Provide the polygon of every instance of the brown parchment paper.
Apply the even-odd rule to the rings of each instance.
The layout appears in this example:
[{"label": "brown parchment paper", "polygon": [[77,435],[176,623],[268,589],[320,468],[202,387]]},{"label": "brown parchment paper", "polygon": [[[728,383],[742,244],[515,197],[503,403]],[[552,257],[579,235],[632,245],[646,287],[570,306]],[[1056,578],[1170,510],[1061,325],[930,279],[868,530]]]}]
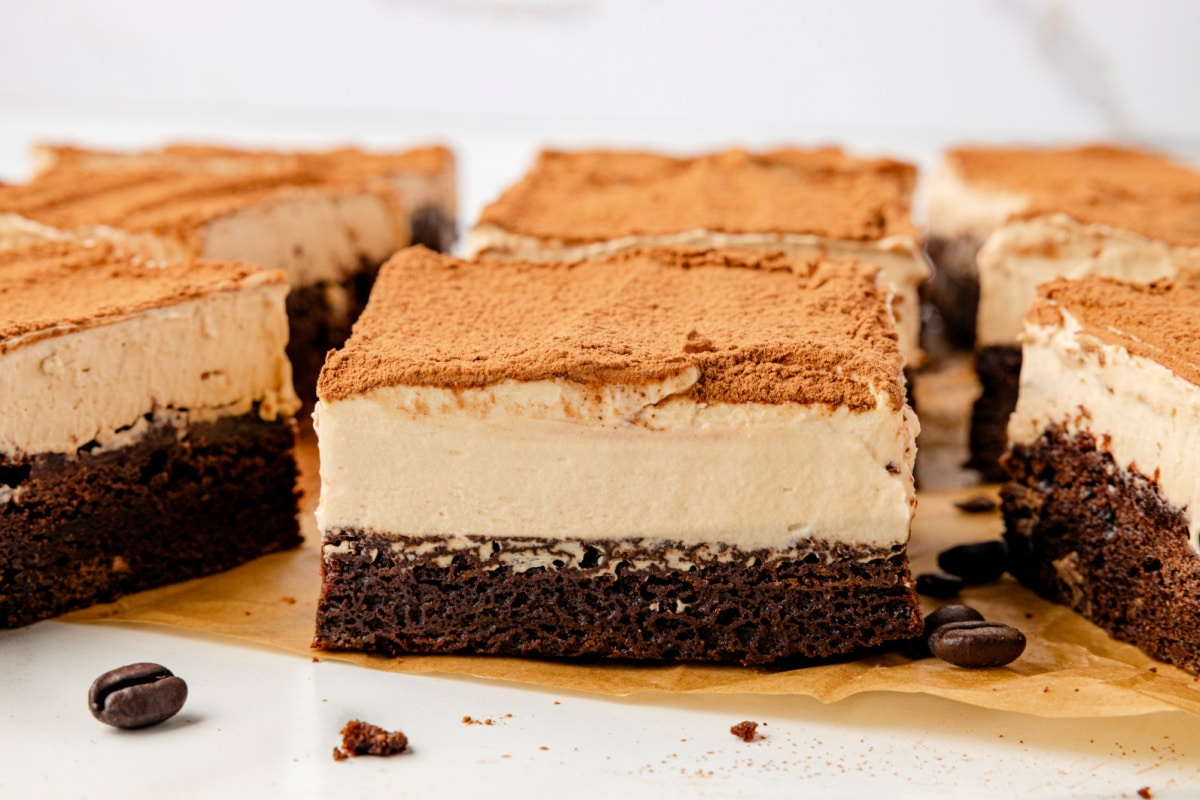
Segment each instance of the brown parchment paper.
[{"label": "brown parchment paper", "polygon": [[[898,653],[883,653],[852,661],[777,671],[732,666],[639,664],[598,662],[570,663],[497,657],[413,656],[397,658],[314,650],[310,648],[319,582],[318,538],[312,516],[317,486],[315,448],[307,441],[302,448],[305,545],[297,551],[266,557],[226,573],[136,594],[118,601],[65,615],[62,620],[85,623],[137,622],[227,636],[303,656],[350,662],[368,668],[406,673],[457,675],[516,682],[550,688],[617,695],[646,692],[801,694],[829,703],[863,692],[882,691],[929,694],[982,707],[1049,717],[1092,717],[1132,715],[1177,709],[1200,715],[1200,684],[1184,672],[1153,660],[1134,647],[1117,642],[1070,610],[1044,601],[1006,577],[996,584],[966,590],[958,601],[977,607],[987,618],[1014,625],[1024,631],[1030,643],[1021,658],[1005,668],[967,671],[933,659],[913,661]],[[910,548],[914,573],[934,569],[937,552],[955,543],[996,537],[1002,526],[998,513],[968,515],[956,509],[952,503],[979,491],[922,493]]]}]

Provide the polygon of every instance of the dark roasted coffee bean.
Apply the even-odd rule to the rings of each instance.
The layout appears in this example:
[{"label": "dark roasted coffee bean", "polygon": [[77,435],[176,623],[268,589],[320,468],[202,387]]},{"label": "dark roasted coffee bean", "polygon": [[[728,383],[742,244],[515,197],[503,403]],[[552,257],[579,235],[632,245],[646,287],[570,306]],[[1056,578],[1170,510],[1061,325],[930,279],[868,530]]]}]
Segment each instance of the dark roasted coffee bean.
[{"label": "dark roasted coffee bean", "polygon": [[991,498],[985,495],[976,495],[966,499],[953,503],[961,512],[972,514],[980,514],[994,511],[998,504]]},{"label": "dark roasted coffee bean", "polygon": [[932,657],[928,644],[928,637],[940,626],[954,622],[973,620],[983,620],[983,615],[973,608],[963,605],[947,605],[930,613],[925,617],[923,631],[920,636],[906,641],[905,652],[910,658],[918,659]]},{"label": "dark roasted coffee bean", "polygon": [[1007,564],[1007,552],[1004,542],[998,539],[974,543],[960,545],[947,549],[938,555],[938,565],[941,570],[957,576],[969,585],[988,583],[996,580],[1005,572]]},{"label": "dark roasted coffee bean", "polygon": [[931,597],[944,599],[957,596],[965,584],[960,577],[943,572],[920,573],[916,579],[916,591],[920,594]]},{"label": "dark roasted coffee bean", "polygon": [[1011,662],[1021,655],[1025,648],[1026,640],[1023,634],[1015,628],[1001,623],[984,621],[963,621],[941,625],[930,635],[928,642],[930,649],[935,656],[957,666],[969,668],[982,668],[1002,666]]},{"label": "dark roasted coffee bean", "polygon": [[159,723],[176,714],[183,706],[187,697],[187,684],[163,666],[152,663],[135,663],[106,672],[94,681],[89,691],[88,699],[91,712],[100,721],[119,728],[141,728]]},{"label": "dark roasted coffee bean", "polygon": [[927,638],[938,628],[944,625],[956,622],[973,621],[982,621],[985,617],[977,610],[967,605],[955,604],[944,606],[932,612],[925,617],[923,637]]}]

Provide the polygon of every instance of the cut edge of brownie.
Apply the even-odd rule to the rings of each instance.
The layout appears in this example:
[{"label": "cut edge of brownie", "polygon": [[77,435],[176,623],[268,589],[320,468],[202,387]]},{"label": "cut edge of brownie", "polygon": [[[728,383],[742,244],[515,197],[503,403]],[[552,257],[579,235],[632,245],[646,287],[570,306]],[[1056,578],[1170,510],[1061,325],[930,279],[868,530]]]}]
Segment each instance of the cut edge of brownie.
[{"label": "cut edge of brownie", "polygon": [[453,537],[454,546],[447,547],[448,537],[394,537],[341,529],[326,532],[314,647],[362,650],[387,654],[442,653],[692,661],[731,661],[760,666],[788,659],[828,659],[919,634],[922,620],[903,545],[880,548],[808,541],[786,551],[714,549],[712,545],[651,544],[635,539],[596,541]]},{"label": "cut edge of brownie", "polygon": [[297,429],[292,419],[260,420],[255,409],[249,414],[192,424],[185,429],[160,423],[125,448],[105,449],[93,443],[72,454],[38,454],[18,459],[0,456],[0,481],[8,486],[0,504],[0,628],[16,627],[141,590],[226,570],[259,556],[298,546],[301,542],[297,510],[297,469],[293,451]]},{"label": "cut edge of brownie", "polygon": [[1004,482],[1009,475],[999,462],[1008,449],[1007,430],[1010,417],[1016,408],[1019,392],[1022,351],[1018,345],[999,345],[980,348],[975,355],[975,368],[983,390],[972,406],[969,431],[969,458],[964,466],[979,471],[985,482]]},{"label": "cut edge of brownie", "polygon": [[1194,596],[1200,581],[1200,555],[1190,546],[1187,514],[1165,500],[1154,481],[1131,469],[1122,468],[1086,433],[1070,434],[1060,426],[1051,426],[1033,444],[1015,446],[1004,460],[1012,479],[1001,492],[1011,573],[1045,598],[1073,608],[1119,640],[1135,644],[1150,655],[1200,675],[1200,607]]}]

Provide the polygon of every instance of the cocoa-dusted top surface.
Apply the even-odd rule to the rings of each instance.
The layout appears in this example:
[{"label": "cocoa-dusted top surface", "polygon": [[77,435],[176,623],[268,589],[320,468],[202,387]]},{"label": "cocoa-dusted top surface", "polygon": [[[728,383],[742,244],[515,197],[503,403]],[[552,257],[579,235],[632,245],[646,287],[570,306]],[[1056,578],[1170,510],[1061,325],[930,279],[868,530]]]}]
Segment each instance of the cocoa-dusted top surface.
[{"label": "cocoa-dusted top surface", "polygon": [[1093,145],[1067,149],[963,148],[950,151],[946,157],[966,182],[1029,198],[1029,205],[1016,216],[1028,218],[1051,213],[1065,213],[1086,224],[1100,224],[1127,230],[1178,246],[1200,246],[1200,173],[1156,153],[1104,145]]},{"label": "cocoa-dusted top surface", "polygon": [[47,146],[40,149],[46,168],[27,185],[0,186],[0,214],[12,213],[52,227],[69,230],[101,225],[132,232],[165,235],[186,241],[205,223],[232,212],[276,198],[285,199],[299,193],[318,191],[338,193],[370,190],[402,202],[389,178],[400,174],[454,169],[452,152],[440,146],[398,153],[370,153],[351,149],[317,152],[248,151],[195,145],[178,145],[161,150],[130,154]]},{"label": "cocoa-dusted top surface", "polygon": [[208,144],[180,143],[154,150],[131,152],[100,150],[67,145],[41,144],[37,149],[43,170],[66,168],[93,170],[122,169],[137,167],[166,167],[193,171],[228,172],[269,164],[323,170],[331,174],[371,175],[404,172],[438,173],[454,167],[453,152],[443,146],[430,146],[401,151],[375,152],[348,147],[322,151],[287,151],[242,149]]},{"label": "cocoa-dusted top surface", "polygon": [[1029,319],[1036,324],[1050,326],[1060,324],[1062,309],[1076,319],[1087,333],[1106,343],[1124,348],[1133,355],[1150,359],[1171,370],[1189,382],[1200,386],[1200,286],[1163,280],[1148,284],[1137,284],[1106,277],[1091,276],[1080,280],[1057,279],[1040,287],[1038,299],[1029,311]]},{"label": "cocoa-dusted top surface", "polygon": [[885,295],[875,284],[876,268],[849,261],[790,259],[780,255],[714,251],[637,251],[579,263],[468,262],[412,247],[394,256],[382,269],[368,305],[344,348],[328,356],[318,387],[319,398],[332,402],[388,386],[480,387],[504,381],[568,380],[586,385],[639,384],[662,380],[695,366],[701,375],[691,394],[700,401],[735,403],[820,403],[866,411],[879,405],[871,389],[886,393],[894,410],[903,404],[902,361]]},{"label": "cocoa-dusted top surface", "polygon": [[46,243],[18,249],[0,251],[0,354],[50,335],[62,334],[135,315],[146,310],[166,306],[218,292],[269,283],[287,284],[283,271],[266,271],[248,265],[199,261],[165,265],[123,253],[106,243],[87,244]]},{"label": "cocoa-dusted top surface", "polygon": [[782,233],[809,234],[838,240],[871,241],[897,234],[917,237],[909,209],[916,168],[908,164],[884,159],[852,158],[834,147],[808,151],[791,149],[755,154],[737,150],[691,158],[678,158],[643,152],[584,151],[580,152],[543,151],[528,174],[484,210],[479,223],[494,225],[512,233],[573,244],[638,235],[658,235],[703,230],[728,233]]}]

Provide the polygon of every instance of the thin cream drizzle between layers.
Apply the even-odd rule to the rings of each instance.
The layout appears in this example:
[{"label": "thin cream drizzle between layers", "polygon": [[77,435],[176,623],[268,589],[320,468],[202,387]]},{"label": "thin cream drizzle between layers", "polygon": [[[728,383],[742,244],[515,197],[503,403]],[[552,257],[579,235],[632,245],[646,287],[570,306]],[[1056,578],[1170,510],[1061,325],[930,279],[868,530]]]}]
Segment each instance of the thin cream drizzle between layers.
[{"label": "thin cream drizzle between layers", "polygon": [[1200,478],[1200,388],[1150,359],[1131,355],[1124,347],[1108,344],[1085,332],[1074,317],[1061,308],[1062,326],[1027,325],[1022,335],[1023,353],[1019,400],[1007,430],[1011,445],[1031,445],[1052,425],[1060,425],[1070,434],[1089,433],[1100,449],[1111,454],[1117,465],[1155,481],[1166,502],[1183,510],[1188,520],[1191,547],[1200,550]]},{"label": "thin cream drizzle between layers", "polygon": [[388,387],[344,400],[318,403],[315,418],[321,457],[322,494],[316,517],[322,531],[353,528],[381,535],[575,538],[597,540],[634,538],[692,543],[716,542],[748,550],[785,547],[808,538],[886,547],[906,543],[915,499],[912,477],[917,421],[907,406],[895,411],[882,396],[876,409],[859,412],[813,405],[699,404],[684,394],[699,376],[691,368],[675,378],[638,387],[609,387],[604,395],[564,381],[506,382],[478,389],[454,390],[430,387]]}]

